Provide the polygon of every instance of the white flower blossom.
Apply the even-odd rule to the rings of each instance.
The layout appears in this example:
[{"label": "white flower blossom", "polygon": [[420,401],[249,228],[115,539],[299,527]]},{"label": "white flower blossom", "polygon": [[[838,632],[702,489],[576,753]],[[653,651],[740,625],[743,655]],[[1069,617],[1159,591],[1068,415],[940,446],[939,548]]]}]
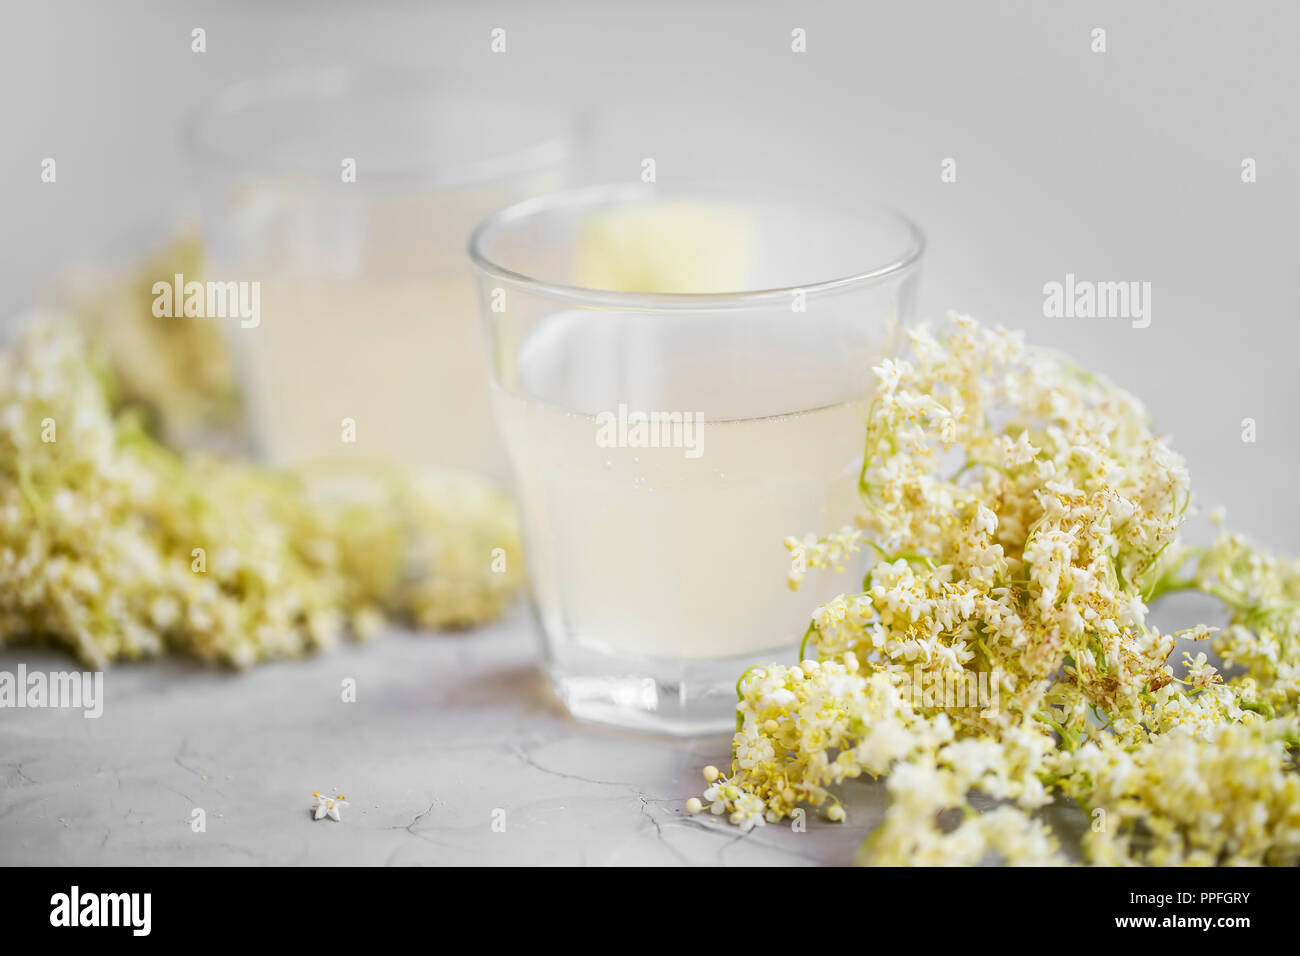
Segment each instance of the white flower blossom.
[{"label": "white flower blossom", "polygon": [[[781,819],[801,803],[840,808],[832,789],[863,773],[885,777],[892,804],[870,844],[870,860],[889,864],[1061,863],[1056,837],[1032,812],[1064,795],[1104,814],[1108,825],[1084,838],[1083,852],[1096,864],[1300,863],[1300,783],[1294,753],[1300,741],[1300,561],[1274,558],[1225,533],[1208,549],[1188,549],[1174,537],[1190,506],[1189,477],[1181,459],[1152,431],[1137,399],[1053,354],[1027,348],[1017,335],[953,315],[950,329],[936,336],[923,327],[911,333],[912,356],[882,361],[868,417],[862,483],[863,512],[855,526],[825,537],[790,538],[792,587],[813,569],[836,568],[847,554],[866,547],[877,555],[859,594],[843,594],[811,613],[811,633],[821,665],[755,667],[742,679],[732,768],[705,792],[715,811],[746,827]],[[1150,603],[1180,589],[1204,591],[1226,604],[1230,626],[1216,632],[1202,625],[1167,635],[1146,624]],[[1171,662],[1177,640],[1207,642],[1239,676],[1226,680],[1200,649]],[[967,800],[972,791],[1000,803],[993,811],[976,813]],[[944,809],[966,813],[956,827],[941,831],[936,822]]]}]

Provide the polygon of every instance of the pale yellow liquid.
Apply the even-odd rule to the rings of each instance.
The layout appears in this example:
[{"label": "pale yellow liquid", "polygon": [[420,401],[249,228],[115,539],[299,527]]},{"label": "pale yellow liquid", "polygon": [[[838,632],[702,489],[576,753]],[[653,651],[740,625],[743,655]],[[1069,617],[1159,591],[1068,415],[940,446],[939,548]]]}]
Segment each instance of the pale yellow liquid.
[{"label": "pale yellow liquid", "polygon": [[[261,285],[261,325],[240,332],[237,340],[253,428],[266,458],[275,463],[287,464],[348,454],[470,468],[501,477],[506,473],[506,460],[492,423],[487,372],[478,326],[476,293],[469,275],[420,280],[391,277],[267,279]],[[355,421],[355,443],[344,443],[343,419]]]},{"label": "pale yellow liquid", "polygon": [[[594,407],[575,413],[497,386],[493,392],[496,415],[513,462],[524,519],[534,598],[550,640],[574,641],[622,655],[656,658],[728,658],[797,645],[816,605],[842,592],[859,589],[860,575],[811,577],[799,593],[788,590],[789,553],[782,543],[787,536],[842,527],[859,508],[856,489],[864,432],[860,401],[842,402],[794,414],[706,421],[701,429],[702,455],[692,460],[682,448],[600,448]],[[769,352],[758,346],[735,376],[678,353],[678,365],[658,378],[659,410],[733,413],[742,406],[800,401],[832,391],[825,380],[801,366],[783,342],[774,342]],[[558,315],[534,335],[521,363],[519,381],[541,393],[596,396],[612,364],[598,346],[610,318]],[[646,372],[673,356],[638,347]],[[639,372],[623,368],[621,382],[635,381]],[[739,382],[750,382],[762,395],[747,394]],[[752,360],[765,353],[771,361],[760,367]]]},{"label": "pale yellow liquid", "polygon": [[[476,286],[464,249],[465,236],[486,214],[521,196],[554,187],[554,174],[543,172],[509,190],[490,188],[374,195],[337,190],[326,194],[278,183],[249,191],[229,211],[231,234],[256,238],[225,251],[226,259],[212,264],[219,277],[260,281],[260,326],[232,329],[252,430],[264,458],[279,465],[344,456],[469,468],[504,480],[509,465],[493,424]],[[343,419],[355,421],[355,443],[344,443]]]}]

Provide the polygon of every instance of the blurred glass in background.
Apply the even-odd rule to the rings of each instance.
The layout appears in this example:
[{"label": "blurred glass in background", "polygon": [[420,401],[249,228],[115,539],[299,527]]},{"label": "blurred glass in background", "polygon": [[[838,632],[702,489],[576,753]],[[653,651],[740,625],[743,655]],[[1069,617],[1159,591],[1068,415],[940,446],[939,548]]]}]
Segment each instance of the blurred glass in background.
[{"label": "blurred glass in background", "polygon": [[221,319],[233,349],[254,447],[262,458],[279,466],[335,457],[346,451],[409,463],[458,466],[503,479],[508,469],[491,418],[488,379],[478,327],[475,289],[464,251],[467,234],[484,216],[514,201],[555,189],[569,179],[580,126],[573,112],[456,90],[430,74],[399,70],[341,71],[290,74],[246,82],[221,92],[192,115],[185,136],[201,207],[205,278],[260,284],[257,327]]}]

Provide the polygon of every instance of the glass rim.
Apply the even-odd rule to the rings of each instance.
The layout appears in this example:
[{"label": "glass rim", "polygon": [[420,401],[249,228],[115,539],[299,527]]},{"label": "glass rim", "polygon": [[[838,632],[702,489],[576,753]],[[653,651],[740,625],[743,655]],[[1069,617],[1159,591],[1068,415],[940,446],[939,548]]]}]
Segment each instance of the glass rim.
[{"label": "glass rim", "polygon": [[900,224],[908,238],[901,253],[885,264],[857,273],[795,285],[747,290],[700,293],[633,292],[594,288],[542,279],[512,270],[494,261],[484,250],[484,244],[500,230],[558,209],[597,205],[603,200],[617,204],[648,199],[700,198],[706,200],[753,201],[726,189],[692,185],[670,190],[648,184],[610,184],[563,190],[517,202],[490,215],[471,232],[466,247],[471,262],[482,273],[523,287],[531,292],[578,303],[629,310],[666,311],[697,309],[724,309],[766,305],[778,300],[788,301],[793,293],[820,294],[872,283],[905,273],[916,266],[927,245],[922,230],[909,218],[889,205],[871,202],[858,207]]},{"label": "glass rim", "polygon": [[[195,165],[236,170],[243,173],[293,173],[309,180],[332,181],[332,175],[272,158],[263,150],[227,147],[207,134],[210,125],[224,117],[232,117],[260,103],[291,102],[295,98],[320,101],[389,85],[408,93],[417,93],[485,104],[518,104],[517,98],[467,91],[451,85],[451,77],[439,71],[397,66],[346,66],[273,70],[247,77],[218,88],[194,105],[182,119],[180,141],[185,155]],[[370,168],[365,179],[383,185],[416,185],[437,190],[485,184],[558,166],[573,160],[587,111],[574,107],[555,133],[514,148],[468,161],[413,160]]]}]

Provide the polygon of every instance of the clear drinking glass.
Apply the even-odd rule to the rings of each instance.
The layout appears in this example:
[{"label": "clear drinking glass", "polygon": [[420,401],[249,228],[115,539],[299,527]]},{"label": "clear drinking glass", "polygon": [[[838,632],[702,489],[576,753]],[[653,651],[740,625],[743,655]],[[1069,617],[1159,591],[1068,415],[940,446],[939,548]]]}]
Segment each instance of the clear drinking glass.
[{"label": "clear drinking glass", "polygon": [[723,729],[734,723],[736,681],[747,665],[793,659],[814,607],[858,583],[813,575],[799,592],[788,591],[786,536],[841,527],[855,516],[871,372],[911,311],[924,239],[912,223],[883,207],[829,210],[794,201],[738,200],[704,192],[674,194],[633,186],[576,190],[520,203],[489,218],[469,238],[488,338],[496,419],[513,462],[545,668],[569,710],[581,718],[686,735]]},{"label": "clear drinking glass", "polygon": [[[399,70],[339,70],[288,74],[246,82],[222,92],[191,117],[186,139],[200,188],[207,278],[260,284],[260,323],[250,329],[228,321],[254,438],[262,457],[278,465],[348,454],[467,467],[505,478],[508,464],[493,425],[471,271],[463,257],[464,236],[483,216],[509,202],[561,188],[569,172],[579,128],[577,116],[519,98],[499,99],[460,90],[422,72]],[[344,419],[353,421],[354,448],[345,447]]]}]

